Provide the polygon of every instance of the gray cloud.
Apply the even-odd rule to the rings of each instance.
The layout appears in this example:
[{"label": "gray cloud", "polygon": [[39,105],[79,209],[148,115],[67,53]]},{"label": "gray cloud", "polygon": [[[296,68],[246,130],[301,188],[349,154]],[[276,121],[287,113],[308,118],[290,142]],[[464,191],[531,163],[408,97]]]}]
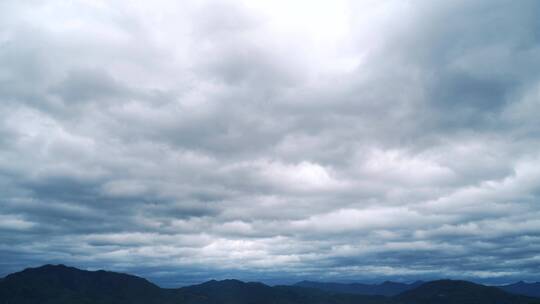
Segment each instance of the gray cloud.
[{"label": "gray cloud", "polygon": [[286,4],[282,3],[187,2],[180,5],[161,0],[156,5],[109,3],[22,3],[7,0],[0,5],[0,187],[0,274],[51,261],[89,268],[105,268],[137,273],[165,285],[186,284],[213,278],[233,277],[278,282],[300,279],[348,280],[421,279],[444,277],[472,279],[485,282],[505,282],[516,279],[538,280],[540,227],[538,201],[540,175],[537,113],[539,106],[538,66],[540,46],[537,1],[460,1],[449,3],[385,1]]}]

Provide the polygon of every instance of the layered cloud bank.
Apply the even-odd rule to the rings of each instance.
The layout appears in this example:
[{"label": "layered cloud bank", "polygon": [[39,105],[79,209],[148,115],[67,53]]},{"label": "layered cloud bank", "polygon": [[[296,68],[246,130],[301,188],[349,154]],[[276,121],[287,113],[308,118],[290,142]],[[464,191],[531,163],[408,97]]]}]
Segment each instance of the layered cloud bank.
[{"label": "layered cloud bank", "polygon": [[155,2],[67,1],[29,2],[3,1],[0,5],[0,263],[3,274],[46,262],[60,262],[90,268],[98,267],[138,273],[166,285],[190,283],[214,277],[274,280],[302,278],[368,280],[450,277],[502,283],[515,278],[540,280],[540,190],[540,73],[540,1],[349,1],[261,1]]}]

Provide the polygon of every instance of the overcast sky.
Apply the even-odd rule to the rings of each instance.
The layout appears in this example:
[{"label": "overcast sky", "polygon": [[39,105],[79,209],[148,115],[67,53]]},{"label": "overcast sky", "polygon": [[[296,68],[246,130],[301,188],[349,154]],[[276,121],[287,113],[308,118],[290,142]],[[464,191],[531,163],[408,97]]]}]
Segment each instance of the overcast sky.
[{"label": "overcast sky", "polygon": [[86,269],[105,269],[138,274],[169,287],[217,278],[287,282],[303,279],[334,281],[410,280],[449,277],[499,284],[519,279],[540,281],[540,0],[374,1],[8,1],[0,1],[0,275],[45,263],[62,263]]}]

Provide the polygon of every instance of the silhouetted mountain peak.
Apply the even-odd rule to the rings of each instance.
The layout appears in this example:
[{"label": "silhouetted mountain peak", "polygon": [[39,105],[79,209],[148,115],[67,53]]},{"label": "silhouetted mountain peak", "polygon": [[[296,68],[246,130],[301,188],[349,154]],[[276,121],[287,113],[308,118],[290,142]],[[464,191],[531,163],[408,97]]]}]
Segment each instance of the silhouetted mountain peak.
[{"label": "silhouetted mountain peak", "polygon": [[468,281],[460,280],[442,279],[440,280],[436,280],[425,283],[423,286],[428,287],[426,286],[435,287],[454,288],[466,286],[482,286]]},{"label": "silhouetted mountain peak", "polygon": [[495,287],[490,287],[466,281],[458,280],[438,280],[425,283],[418,287],[405,292],[397,296],[397,303],[425,304],[431,303],[446,304],[452,304],[456,303],[465,304],[492,303],[490,304],[511,304],[530,303],[532,299],[527,297],[509,294]]},{"label": "silhouetted mountain peak", "polygon": [[102,270],[92,271],[82,270],[74,267],[70,267],[62,264],[55,265],[51,264],[47,264],[42,266],[34,268],[27,268],[23,271],[11,274],[5,277],[8,279],[13,279],[17,278],[22,279],[26,278],[35,280],[48,279],[50,284],[53,282],[60,283],[65,280],[71,281],[72,285],[78,283],[87,283],[90,281],[97,283],[114,283],[115,281],[134,284],[147,285],[144,287],[157,287],[152,283],[143,278],[128,274]]},{"label": "silhouetted mountain peak", "polygon": [[517,294],[525,295],[535,297],[539,297],[540,299],[540,282],[529,283],[522,281],[518,281],[518,282],[511,284],[500,286],[497,287],[500,288],[500,289],[510,293]]},{"label": "silhouetted mountain peak", "polygon": [[268,286],[258,282],[245,282],[240,280],[234,279],[225,279],[223,280],[212,280],[196,285],[192,285],[195,286],[200,286],[227,287],[240,287],[248,285],[253,285]]},{"label": "silhouetted mountain peak", "polygon": [[69,267],[64,264],[46,264],[39,267],[33,269],[65,269],[80,270],[78,269],[73,267]]},{"label": "silhouetted mountain peak", "polygon": [[257,282],[244,282],[239,280],[233,279],[227,279],[223,280],[213,280],[205,282],[201,284],[189,286],[181,288],[182,290],[187,291],[193,294],[202,294],[208,296],[216,296],[219,294],[226,294],[229,296],[247,291],[257,291],[257,293],[262,293],[269,292],[271,287],[261,283]]},{"label": "silhouetted mountain peak", "polygon": [[78,273],[83,273],[84,271],[73,267],[69,267],[65,265],[61,264],[55,265],[51,264],[47,264],[39,267],[35,267],[27,268],[19,272],[14,273],[7,276],[6,275],[6,279],[10,279],[28,277],[45,276],[49,275],[51,276],[68,275],[72,275]]},{"label": "silhouetted mountain peak", "polygon": [[72,271],[77,272],[82,270],[73,267],[69,267],[63,264],[47,264],[37,267],[33,267],[27,268],[20,272],[18,273],[23,273],[42,272],[55,272]]},{"label": "silhouetted mountain peak", "polygon": [[[87,303],[99,302],[105,299],[115,299],[115,303],[141,303],[159,295],[160,288],[143,278],[127,274],[104,271],[87,271],[64,265],[54,265],[48,264],[40,267],[26,269],[22,271],[8,275],[0,284],[0,300],[10,299],[7,303],[11,303],[19,297],[30,299],[41,299],[35,302],[43,303],[43,299],[55,299],[51,303]],[[34,302],[29,300],[29,304]]]}]

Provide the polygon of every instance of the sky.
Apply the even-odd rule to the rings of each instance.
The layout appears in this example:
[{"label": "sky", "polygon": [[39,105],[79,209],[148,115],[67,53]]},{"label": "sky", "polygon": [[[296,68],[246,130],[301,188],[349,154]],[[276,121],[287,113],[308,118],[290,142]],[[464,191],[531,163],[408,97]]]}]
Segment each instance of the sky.
[{"label": "sky", "polygon": [[0,276],[32,266],[61,263],[85,269],[104,269],[138,274],[163,286],[177,286],[224,278],[280,283],[302,280],[378,282],[389,279],[404,282],[418,279],[453,278],[496,284],[519,280],[540,281],[540,0],[378,1],[269,1],[4,1],[0,3]]}]

